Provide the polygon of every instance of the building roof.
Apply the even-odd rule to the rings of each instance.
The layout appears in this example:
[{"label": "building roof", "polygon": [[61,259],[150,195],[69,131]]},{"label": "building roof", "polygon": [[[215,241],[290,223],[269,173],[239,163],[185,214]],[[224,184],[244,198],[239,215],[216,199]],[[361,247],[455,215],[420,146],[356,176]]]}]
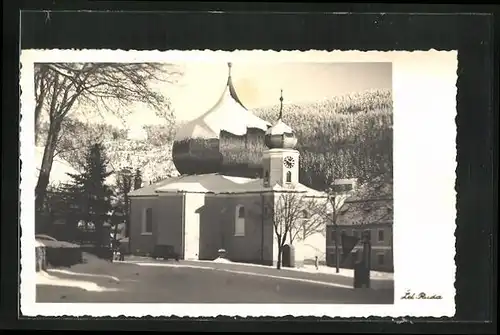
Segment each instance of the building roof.
[{"label": "building roof", "polygon": [[185,124],[176,134],[175,140],[180,141],[193,138],[202,138],[206,139],[219,138],[221,131],[225,131],[238,136],[244,136],[247,132],[248,128],[254,128],[266,131],[272,124],[258,117],[248,110],[242,103],[237,94],[232,81],[231,72],[231,66],[229,63],[229,73],[227,83],[224,91],[219,99],[213,107],[201,116]]},{"label": "building roof", "polygon": [[391,224],[393,221],[393,216],[392,183],[376,179],[369,183],[361,186],[345,203],[340,209],[338,220],[338,225],[354,225],[377,224]]},{"label": "building roof", "polygon": [[315,197],[324,197],[325,193],[317,191],[301,184],[297,184],[292,188],[283,187],[277,184],[269,187],[265,187],[262,179],[236,177],[213,173],[215,174],[193,175],[187,175],[166,179],[154,184],[133,191],[129,193],[129,197],[156,196],[163,193],[177,193],[232,194],[257,193],[274,192],[293,192],[304,193],[308,196]]}]

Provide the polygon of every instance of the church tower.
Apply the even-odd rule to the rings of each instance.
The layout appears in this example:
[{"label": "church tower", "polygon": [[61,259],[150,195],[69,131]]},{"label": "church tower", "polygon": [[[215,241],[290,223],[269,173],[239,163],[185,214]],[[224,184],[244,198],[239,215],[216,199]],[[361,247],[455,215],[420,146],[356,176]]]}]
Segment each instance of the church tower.
[{"label": "church tower", "polygon": [[297,143],[297,139],[292,129],[282,121],[283,113],[283,93],[281,90],[280,103],[280,109],[278,119],[276,123],[266,131],[265,138],[265,143],[268,149],[263,152],[263,177],[264,186],[272,187],[277,184],[286,187],[291,187],[299,183],[299,153],[295,148]]}]

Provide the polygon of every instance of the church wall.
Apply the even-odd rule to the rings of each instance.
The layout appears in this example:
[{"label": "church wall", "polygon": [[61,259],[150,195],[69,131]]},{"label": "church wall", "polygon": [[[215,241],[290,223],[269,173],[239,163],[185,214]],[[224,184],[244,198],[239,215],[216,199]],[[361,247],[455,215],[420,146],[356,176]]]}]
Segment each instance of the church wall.
[{"label": "church wall", "polygon": [[304,241],[299,238],[294,242],[296,249],[296,260],[303,261],[304,264],[314,264],[315,257],[317,256],[319,261],[323,263],[326,261],[326,242],[325,244],[326,236],[326,232],[319,232],[309,235]]},{"label": "church wall", "polygon": [[[227,256],[230,260],[238,262],[265,263],[272,263],[272,251],[273,231],[272,221],[268,218],[262,216],[262,205],[267,202],[270,195],[261,196],[260,194],[248,194],[244,195],[227,195],[207,196],[203,213],[200,225],[200,259],[213,259],[217,258],[217,249],[224,248],[227,252]],[[235,230],[236,212],[239,205],[245,206],[245,232],[244,236],[235,236]]]},{"label": "church wall", "polygon": [[181,194],[171,194],[169,195],[162,195],[158,197],[157,205],[155,209],[154,221],[157,227],[156,244],[167,245],[172,245],[176,253],[183,257],[185,253],[183,249],[184,245],[183,212],[184,214],[183,205],[183,200],[184,196]]},{"label": "church wall", "polygon": [[204,207],[206,195],[197,193],[186,193],[184,197],[185,216],[184,219],[184,259],[191,260],[196,260],[199,258],[200,240],[200,224],[202,217],[202,212]]},{"label": "church wall", "polygon": [[[291,173],[291,183],[294,184],[299,182],[299,153],[297,150],[289,149],[273,149],[266,152],[265,151],[264,162],[269,165],[263,165],[269,167],[270,179],[270,183],[273,184],[277,183],[284,184],[286,183],[286,175],[289,170]],[[290,156],[295,160],[295,165],[291,168],[286,168],[284,165],[284,157]]]},{"label": "church wall", "polygon": [[205,195],[205,205],[200,209],[199,220],[199,259],[204,260],[215,260],[218,256],[218,250],[225,247],[223,232],[221,229],[223,223],[227,218],[223,204],[220,204],[210,201],[211,197],[210,195]]},{"label": "church wall", "polygon": [[[153,253],[155,245],[160,244],[164,244],[173,245],[176,252],[181,252],[183,228],[182,225],[182,195],[176,195],[142,198],[131,198],[131,207],[130,218],[131,222],[130,237],[130,249],[133,254],[145,255]],[[152,208],[153,225],[151,234],[143,232],[144,212],[148,208]]]},{"label": "church wall", "polygon": [[283,173],[284,175],[283,168],[283,157],[277,156],[270,156],[269,161],[270,182],[271,186],[277,183],[283,184]]},{"label": "church wall", "polygon": [[[152,234],[143,234],[142,230],[144,210],[147,208],[155,208],[157,201],[157,197],[150,197],[146,198],[131,198],[130,205],[130,237],[129,244],[130,250],[133,254],[144,255],[152,252],[155,242],[155,235],[157,228],[153,221],[153,230]],[[153,211],[153,218],[154,216],[154,209]]]}]

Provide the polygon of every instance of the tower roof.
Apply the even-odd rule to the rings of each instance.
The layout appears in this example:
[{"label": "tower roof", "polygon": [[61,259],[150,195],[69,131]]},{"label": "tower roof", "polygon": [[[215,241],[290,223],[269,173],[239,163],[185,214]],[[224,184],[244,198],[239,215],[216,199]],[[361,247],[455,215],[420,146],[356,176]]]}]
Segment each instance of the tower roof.
[{"label": "tower roof", "polygon": [[189,122],[178,131],[176,135],[176,140],[183,140],[193,138],[219,138],[221,130],[223,130],[235,135],[240,136],[247,134],[248,128],[254,128],[266,131],[272,124],[258,117],[248,110],[243,104],[237,94],[233,84],[231,72],[232,64],[228,62],[228,77],[226,86],[222,94],[213,107],[199,117]]},{"label": "tower roof", "polygon": [[281,90],[280,101],[280,109],[278,119],[276,123],[266,131],[265,138],[265,142],[267,147],[271,149],[277,148],[288,149],[293,149],[297,143],[297,139],[292,128],[283,122],[283,90]]},{"label": "tower roof", "polygon": [[278,121],[271,127],[266,131],[266,134],[273,135],[281,135],[286,133],[289,134],[293,134],[293,129],[282,121],[282,119],[278,119]]},{"label": "tower roof", "polygon": [[234,87],[232,79],[231,71],[232,67],[232,63],[230,62],[228,62],[228,77],[225,91],[227,91],[228,89],[230,97],[238,103],[244,108],[247,109],[241,101],[238,96]]}]

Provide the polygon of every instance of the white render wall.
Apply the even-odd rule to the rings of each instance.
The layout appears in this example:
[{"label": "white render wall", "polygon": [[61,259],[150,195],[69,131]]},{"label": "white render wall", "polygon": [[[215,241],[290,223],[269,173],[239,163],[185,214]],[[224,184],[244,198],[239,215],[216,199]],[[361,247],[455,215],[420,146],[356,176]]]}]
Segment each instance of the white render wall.
[{"label": "white render wall", "polygon": [[320,262],[326,260],[326,236],[322,233],[318,232],[309,236],[304,240],[297,240],[294,244],[296,252],[295,257],[296,261],[306,261],[304,260],[313,261],[317,255]]},{"label": "white render wall", "polygon": [[199,260],[199,251],[200,215],[198,212],[200,208],[204,206],[205,202],[205,194],[197,193],[185,193],[184,214],[184,259],[189,260]]}]

